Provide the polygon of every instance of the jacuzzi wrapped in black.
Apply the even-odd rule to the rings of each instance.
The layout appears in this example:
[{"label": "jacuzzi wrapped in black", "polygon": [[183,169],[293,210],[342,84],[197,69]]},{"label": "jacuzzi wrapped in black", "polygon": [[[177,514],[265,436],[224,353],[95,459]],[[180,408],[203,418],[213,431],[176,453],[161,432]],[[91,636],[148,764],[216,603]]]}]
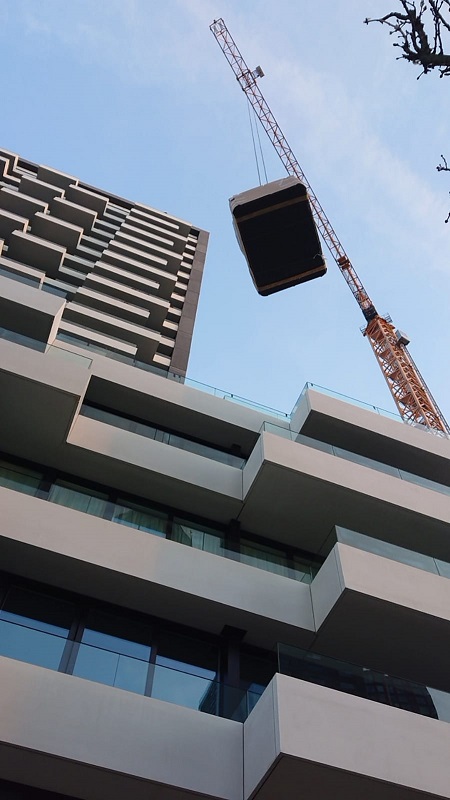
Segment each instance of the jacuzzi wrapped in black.
[{"label": "jacuzzi wrapped in black", "polygon": [[254,284],[258,292],[265,296],[324,275],[326,267],[306,188],[296,177],[291,176],[244,192],[230,199],[230,204],[236,236],[247,261]]}]

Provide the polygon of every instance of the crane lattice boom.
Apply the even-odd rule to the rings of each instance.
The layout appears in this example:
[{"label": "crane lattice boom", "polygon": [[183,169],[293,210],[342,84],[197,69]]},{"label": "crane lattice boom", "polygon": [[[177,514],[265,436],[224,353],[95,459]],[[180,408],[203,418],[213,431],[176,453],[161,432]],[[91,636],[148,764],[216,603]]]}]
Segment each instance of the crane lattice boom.
[{"label": "crane lattice boom", "polygon": [[368,338],[401,416],[405,422],[423,425],[434,432],[450,434],[450,429],[411,357],[404,342],[398,335],[390,319],[381,317],[377,312],[332,226],[257,84],[257,78],[263,75],[261,68],[250,70],[226,26],[223,19],[218,19],[211,24],[210,28],[264,129],[280,158],[288,174],[296,176],[307,187],[313,215],[317,228],[353,294],[366,320],[364,335]]}]

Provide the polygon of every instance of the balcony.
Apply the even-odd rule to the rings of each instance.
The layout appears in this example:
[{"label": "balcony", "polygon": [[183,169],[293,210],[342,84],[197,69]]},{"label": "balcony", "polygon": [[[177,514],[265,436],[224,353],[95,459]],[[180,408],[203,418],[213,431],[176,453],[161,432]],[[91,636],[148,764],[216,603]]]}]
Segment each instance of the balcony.
[{"label": "balcony", "polygon": [[31,231],[33,235],[40,237],[70,250],[75,250],[77,247],[83,234],[83,228],[68,222],[52,216],[38,212],[34,217],[31,224]]},{"label": "balcony", "polygon": [[28,224],[28,218],[2,210],[0,212],[0,237],[4,239],[8,242],[10,236],[13,231],[19,230],[23,233],[25,232]]},{"label": "balcony", "polygon": [[[277,674],[244,725],[244,798],[255,800],[272,800],[279,797],[285,800],[298,800],[300,787],[319,800],[413,800],[419,795],[425,800],[450,797],[450,763],[448,757],[450,745],[450,725],[396,707],[392,707],[309,681]],[[448,701],[442,712],[448,720]],[[422,702],[431,703],[429,695]]]},{"label": "balcony", "polygon": [[[317,449],[303,442],[284,439],[284,435],[291,437],[292,431],[281,429],[283,436],[263,430],[244,470],[244,507],[240,516],[242,524],[270,538],[270,530],[278,529],[285,542],[295,544],[298,531],[302,531],[303,546],[310,551],[319,552],[324,542],[324,532],[331,530],[336,524],[377,537],[381,525],[392,533],[394,543],[419,549],[425,529],[430,549],[440,558],[450,560],[448,537],[448,521],[450,517],[450,496],[430,488],[373,468],[373,464],[358,463],[327,452],[327,445]],[[419,436],[424,436],[423,432],[415,432]]]},{"label": "balcony", "polygon": [[85,286],[88,289],[96,290],[103,293],[106,291],[110,296],[124,302],[130,302],[134,305],[149,311],[153,322],[153,327],[156,329],[160,327],[165,319],[170,307],[169,302],[150,293],[143,292],[119,282],[109,279],[104,276],[99,276],[94,270],[86,277]]},{"label": "balcony", "polygon": [[136,346],[140,360],[151,362],[161,340],[161,334],[141,325],[119,318],[115,315],[72,301],[67,303],[64,315],[64,320],[95,330],[102,334],[121,339]]},{"label": "balcony", "polygon": [[171,540],[166,539],[166,514],[121,498],[114,506],[112,519],[101,518],[108,504],[108,496],[62,480],[55,480],[45,500],[37,496],[42,480],[41,472],[29,469],[21,471],[2,464],[0,469],[2,518],[0,536],[1,569],[108,602],[153,615],[158,608],[169,610],[172,621],[219,635],[226,624],[247,631],[246,643],[272,650],[281,636],[284,641],[310,646],[315,631],[309,584],[300,580],[308,567],[298,564],[298,581],[285,577],[286,571],[275,562],[276,555],[243,541],[241,554],[229,552],[217,532],[171,515]]},{"label": "balcony", "polygon": [[435,481],[448,484],[450,452],[450,440],[446,435],[433,435],[425,428],[403,423],[399,415],[344,396],[312,384],[306,384],[291,414],[291,428],[309,437],[353,452],[396,467],[402,470],[413,472]]},{"label": "balcony", "polygon": [[11,234],[8,252],[8,257],[33,267],[42,269],[50,277],[56,278],[64,256],[66,251],[65,247],[62,246],[33,235],[16,230]]},{"label": "balcony", "polygon": [[65,198],[72,203],[76,204],[95,212],[100,216],[104,214],[108,203],[108,198],[83,188],[78,185],[71,184],[65,191]]},{"label": "balcony", "polygon": [[71,202],[64,198],[57,197],[52,200],[50,204],[50,211],[53,216],[80,227],[85,231],[90,231],[97,219],[97,215],[96,211],[84,207],[76,203]]},{"label": "balcony", "polygon": [[65,304],[63,299],[38,290],[43,276],[36,270],[30,269],[26,272],[17,265],[17,272],[11,272],[11,266],[15,263],[5,259],[0,259],[0,316],[2,324],[5,328],[28,337],[40,340],[44,344],[53,340],[56,334]]},{"label": "balcony", "polygon": [[51,202],[56,197],[62,197],[64,190],[53,185],[39,180],[34,176],[23,174],[20,183],[20,191],[25,194],[47,203]]},{"label": "balcony", "polygon": [[[1,338],[0,343],[0,353],[2,368],[2,392],[0,398],[0,436],[3,449],[31,459],[40,459],[44,450],[50,460],[65,441],[77,409],[86,391],[89,379],[89,372],[85,365],[90,365],[89,359],[78,358],[73,360],[74,353],[68,354],[67,358],[55,359],[47,352],[37,352],[32,346],[45,348],[45,343],[27,340],[17,343]],[[56,296],[14,283],[22,290],[33,292],[49,305],[60,305],[64,302]]]},{"label": "balcony", "polygon": [[[445,690],[449,689],[450,654],[447,648],[438,644],[446,641],[450,634],[450,574],[449,563],[349,531],[336,529],[338,539],[311,585],[311,591],[317,631],[313,649],[321,653],[347,659],[359,663],[368,663],[375,669],[383,670]],[[426,527],[422,532],[422,540],[428,543]]]},{"label": "balcony", "polygon": [[3,186],[0,190],[0,208],[22,217],[29,219],[37,212],[46,212],[49,205],[45,202],[30,196]]},{"label": "balcony", "polygon": [[186,242],[186,238],[176,233],[161,229],[161,227],[153,224],[134,220],[132,216],[129,216],[126,223],[123,224],[121,230],[125,233],[141,238],[145,240],[148,238],[154,239],[170,249],[175,253],[183,254]]},{"label": "balcony", "polygon": [[4,779],[22,782],[25,774],[28,783],[52,791],[72,795],[76,785],[78,796],[86,800],[122,800],[125,796],[143,800],[151,795],[161,800],[184,800],[188,797],[210,797],[231,800],[242,797],[242,727],[240,723],[137,694],[6,658],[0,658],[0,702],[3,710],[0,720],[0,754]]},{"label": "balcony", "polygon": [[[42,622],[38,619],[9,615],[15,619],[0,619],[0,660],[5,657],[64,673],[133,693],[238,722],[244,722],[258,701],[262,693],[233,687],[205,674],[209,670],[186,664],[185,671],[150,661],[151,648],[130,640],[122,639],[120,650],[114,650],[112,645],[99,646],[87,643],[68,640],[66,635],[56,632],[57,626]],[[110,640],[121,641],[112,636],[104,636],[105,641]],[[136,655],[147,650],[146,657]]]}]

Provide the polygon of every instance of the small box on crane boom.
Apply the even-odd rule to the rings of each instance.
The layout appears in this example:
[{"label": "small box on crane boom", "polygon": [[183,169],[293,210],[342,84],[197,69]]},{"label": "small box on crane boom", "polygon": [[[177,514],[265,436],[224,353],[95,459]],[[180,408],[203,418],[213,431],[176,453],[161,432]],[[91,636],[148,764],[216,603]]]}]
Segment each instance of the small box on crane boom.
[{"label": "small box on crane boom", "polygon": [[324,275],[326,267],[317,230],[312,213],[306,187],[293,175],[244,192],[230,199],[230,207],[237,239],[246,258],[255,287],[260,294],[265,296]]}]

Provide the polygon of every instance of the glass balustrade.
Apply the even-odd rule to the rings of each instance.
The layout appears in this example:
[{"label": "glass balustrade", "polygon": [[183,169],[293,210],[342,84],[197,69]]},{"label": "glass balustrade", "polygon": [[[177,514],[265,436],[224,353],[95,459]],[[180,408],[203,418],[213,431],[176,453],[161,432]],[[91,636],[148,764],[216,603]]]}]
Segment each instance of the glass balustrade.
[{"label": "glass balustrade", "polygon": [[270,422],[265,421],[261,428],[261,432],[268,432],[289,440],[358,464],[392,476],[450,496],[450,486],[443,484],[397,468],[379,461],[304,435]]},{"label": "glass balustrade", "polygon": [[308,389],[314,390],[331,397],[370,411],[397,421],[403,422],[401,415],[397,412],[389,411],[368,403],[316,384],[308,381],[303,388],[301,393],[296,403],[292,412],[293,416]]},{"label": "glass balustrade", "polygon": [[[68,640],[65,630],[49,631],[50,625],[27,620],[28,624],[22,624],[11,620],[0,618],[0,655],[73,675],[82,678],[218,716],[243,722],[256,704],[262,692],[251,691],[230,686],[216,679],[203,676],[201,668],[196,675],[195,666],[188,672],[149,661],[151,648],[134,642],[126,642],[127,647],[120,651],[87,643]],[[134,653],[139,649],[147,652],[144,658]]]},{"label": "glass balustrade", "polygon": [[320,562],[313,562],[296,553],[289,557],[280,545],[279,548],[244,538],[234,549],[227,545],[224,535],[215,529],[193,523],[160,510],[119,497],[115,503],[109,501],[107,493],[99,492],[72,482],[60,479],[53,481],[49,488],[40,491],[40,485],[44,478],[43,473],[24,467],[17,466],[5,461],[0,461],[0,486],[27,494],[37,495],[43,500],[78,511],[109,520],[115,523],[163,538],[168,538],[175,542],[191,548],[230,559],[278,575],[306,583],[310,583],[320,567]]},{"label": "glass balustrade", "polygon": [[200,443],[180,435],[164,431],[146,423],[136,421],[114,413],[85,404],[81,407],[80,414],[82,415],[151,439],[179,449],[185,450],[236,468],[242,469],[246,462],[245,459],[218,449],[212,446]]},{"label": "glass balustrade", "polygon": [[278,671],[283,674],[322,686],[439,720],[450,722],[450,694],[431,687],[376,671],[369,668],[348,663],[288,645],[279,644],[278,649]]},{"label": "glass balustrade", "polygon": [[330,536],[324,550],[327,554],[336,542],[342,543],[373,554],[444,577],[450,577],[450,564],[426,554],[421,553],[381,540],[336,525]]}]

